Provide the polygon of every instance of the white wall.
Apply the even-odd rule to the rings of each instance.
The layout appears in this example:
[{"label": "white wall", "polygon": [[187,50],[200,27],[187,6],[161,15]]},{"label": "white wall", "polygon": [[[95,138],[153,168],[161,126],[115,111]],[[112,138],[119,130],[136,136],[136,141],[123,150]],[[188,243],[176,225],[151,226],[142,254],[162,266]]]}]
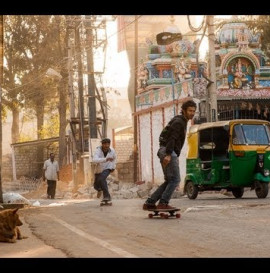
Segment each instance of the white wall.
[{"label": "white wall", "polygon": [[143,171],[142,174],[142,180],[148,181],[152,181],[152,173],[151,158],[152,154],[151,150],[151,146],[150,125],[150,116],[151,115],[147,114],[145,115],[141,115],[140,118],[140,131],[139,133],[141,150],[140,151],[141,167]]},{"label": "white wall", "polygon": [[[157,110],[152,113],[152,131],[151,133],[150,120],[150,113],[145,114],[140,116],[140,135],[139,133],[140,140],[141,165],[142,171],[141,169],[142,180],[149,182],[153,182],[158,185],[164,182],[164,176],[157,153],[159,146],[159,136],[163,128],[162,117],[162,110]],[[187,145],[186,140],[180,154],[179,161],[181,180],[180,188],[184,187],[183,186],[186,173],[186,163]],[[175,107],[171,106],[164,109],[165,127],[166,125],[174,115],[174,108]],[[151,151],[151,134],[152,132],[153,144],[153,154]],[[153,158],[154,180],[152,174],[152,167],[151,163]],[[191,122],[188,123],[187,132],[190,126]]]}]

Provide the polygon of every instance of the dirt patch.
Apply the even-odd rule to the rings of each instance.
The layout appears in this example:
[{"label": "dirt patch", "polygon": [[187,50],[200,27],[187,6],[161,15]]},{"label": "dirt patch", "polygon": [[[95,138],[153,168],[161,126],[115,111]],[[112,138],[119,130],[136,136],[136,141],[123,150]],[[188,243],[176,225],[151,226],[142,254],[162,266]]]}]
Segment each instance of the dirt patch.
[{"label": "dirt patch", "polygon": [[[59,172],[59,176],[60,180],[58,182],[57,180],[56,192],[56,196],[62,195],[63,192],[66,192],[70,190],[69,188],[69,184],[72,180],[72,164],[67,164],[61,168]],[[28,192],[22,193],[22,196],[28,199],[33,199],[46,198],[47,188],[47,182],[45,181],[41,181],[40,185],[34,190]],[[23,181],[20,182],[23,183]]]},{"label": "dirt patch", "polygon": [[[26,192],[21,194],[22,196],[28,199],[39,199],[46,198],[47,194],[47,182],[45,181],[43,181],[39,187],[35,190],[28,192]],[[57,181],[56,188],[56,197],[62,196],[63,193],[66,192],[70,191],[69,183],[62,181]]]},{"label": "dirt patch", "polygon": [[68,164],[64,166],[60,169],[59,173],[59,177],[62,182],[68,182],[72,181],[72,164]]}]

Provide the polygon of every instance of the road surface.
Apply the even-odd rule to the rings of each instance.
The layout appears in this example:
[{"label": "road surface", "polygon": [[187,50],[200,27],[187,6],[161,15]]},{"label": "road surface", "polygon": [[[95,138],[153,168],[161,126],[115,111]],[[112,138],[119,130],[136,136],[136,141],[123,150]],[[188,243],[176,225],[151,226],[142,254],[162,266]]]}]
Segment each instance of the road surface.
[{"label": "road surface", "polygon": [[0,258],[14,257],[33,258],[48,257],[59,258],[109,258],[162,258],[170,257],[174,258],[225,257],[270,257],[270,198],[258,199],[253,191],[246,191],[242,199],[237,199],[217,193],[207,193],[199,194],[196,200],[190,200],[185,197],[171,200],[171,204],[181,208],[181,218],[157,219],[148,219],[148,211],[142,211],[143,199],[113,200],[113,206],[100,207],[98,199],[86,200],[39,200],[42,207],[28,207],[18,211],[24,224],[21,228],[23,235],[28,235],[28,239],[18,241],[14,244],[0,243]]}]

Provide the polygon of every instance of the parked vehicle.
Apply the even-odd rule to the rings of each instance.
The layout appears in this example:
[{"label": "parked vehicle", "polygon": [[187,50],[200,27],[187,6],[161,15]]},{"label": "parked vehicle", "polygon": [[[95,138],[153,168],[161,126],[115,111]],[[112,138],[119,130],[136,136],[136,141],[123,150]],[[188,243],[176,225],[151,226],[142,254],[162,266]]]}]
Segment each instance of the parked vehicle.
[{"label": "parked vehicle", "polygon": [[186,169],[185,187],[184,190],[189,199],[195,199],[200,191],[218,191],[224,189],[231,192],[235,198],[241,198],[244,193],[244,188],[248,187],[253,190],[254,188],[258,198],[263,198],[267,197],[270,178],[270,122],[263,120],[244,119],[240,120],[210,122],[191,126],[187,137],[188,145],[188,151]]}]

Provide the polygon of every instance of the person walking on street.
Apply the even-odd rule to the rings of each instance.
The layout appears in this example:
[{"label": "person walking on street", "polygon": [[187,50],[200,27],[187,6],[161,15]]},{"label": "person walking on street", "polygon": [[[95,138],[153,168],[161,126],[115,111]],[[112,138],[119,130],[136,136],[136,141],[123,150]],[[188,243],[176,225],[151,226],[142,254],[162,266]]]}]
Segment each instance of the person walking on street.
[{"label": "person walking on street", "polygon": [[101,140],[101,146],[98,146],[95,151],[93,159],[93,163],[96,163],[95,173],[94,188],[94,189],[98,191],[97,196],[99,198],[100,198],[102,193],[103,193],[103,200],[101,201],[111,201],[111,196],[108,189],[107,178],[111,172],[112,173],[115,170],[116,166],[116,159],[117,161],[116,153],[114,149],[110,147],[111,140],[109,138],[105,138]]},{"label": "person walking on street", "polygon": [[54,153],[50,153],[50,158],[44,162],[43,171],[43,181],[47,180],[47,198],[49,199],[53,199],[55,198],[56,186],[56,181],[59,180],[59,166],[58,162],[53,158],[55,158],[55,154]]},{"label": "person walking on street", "polygon": [[[182,148],[185,141],[186,134],[187,124],[189,120],[193,119],[197,107],[195,101],[189,100],[182,104],[182,114],[174,117],[162,131],[159,138],[159,143],[160,147],[158,151],[157,156],[159,157],[162,168],[164,175],[164,183],[159,186],[156,190],[145,202],[143,206],[143,210],[154,209],[172,209],[176,208],[169,205],[170,200],[173,193],[180,182],[179,156]],[[159,200],[158,206],[155,204]]]}]

